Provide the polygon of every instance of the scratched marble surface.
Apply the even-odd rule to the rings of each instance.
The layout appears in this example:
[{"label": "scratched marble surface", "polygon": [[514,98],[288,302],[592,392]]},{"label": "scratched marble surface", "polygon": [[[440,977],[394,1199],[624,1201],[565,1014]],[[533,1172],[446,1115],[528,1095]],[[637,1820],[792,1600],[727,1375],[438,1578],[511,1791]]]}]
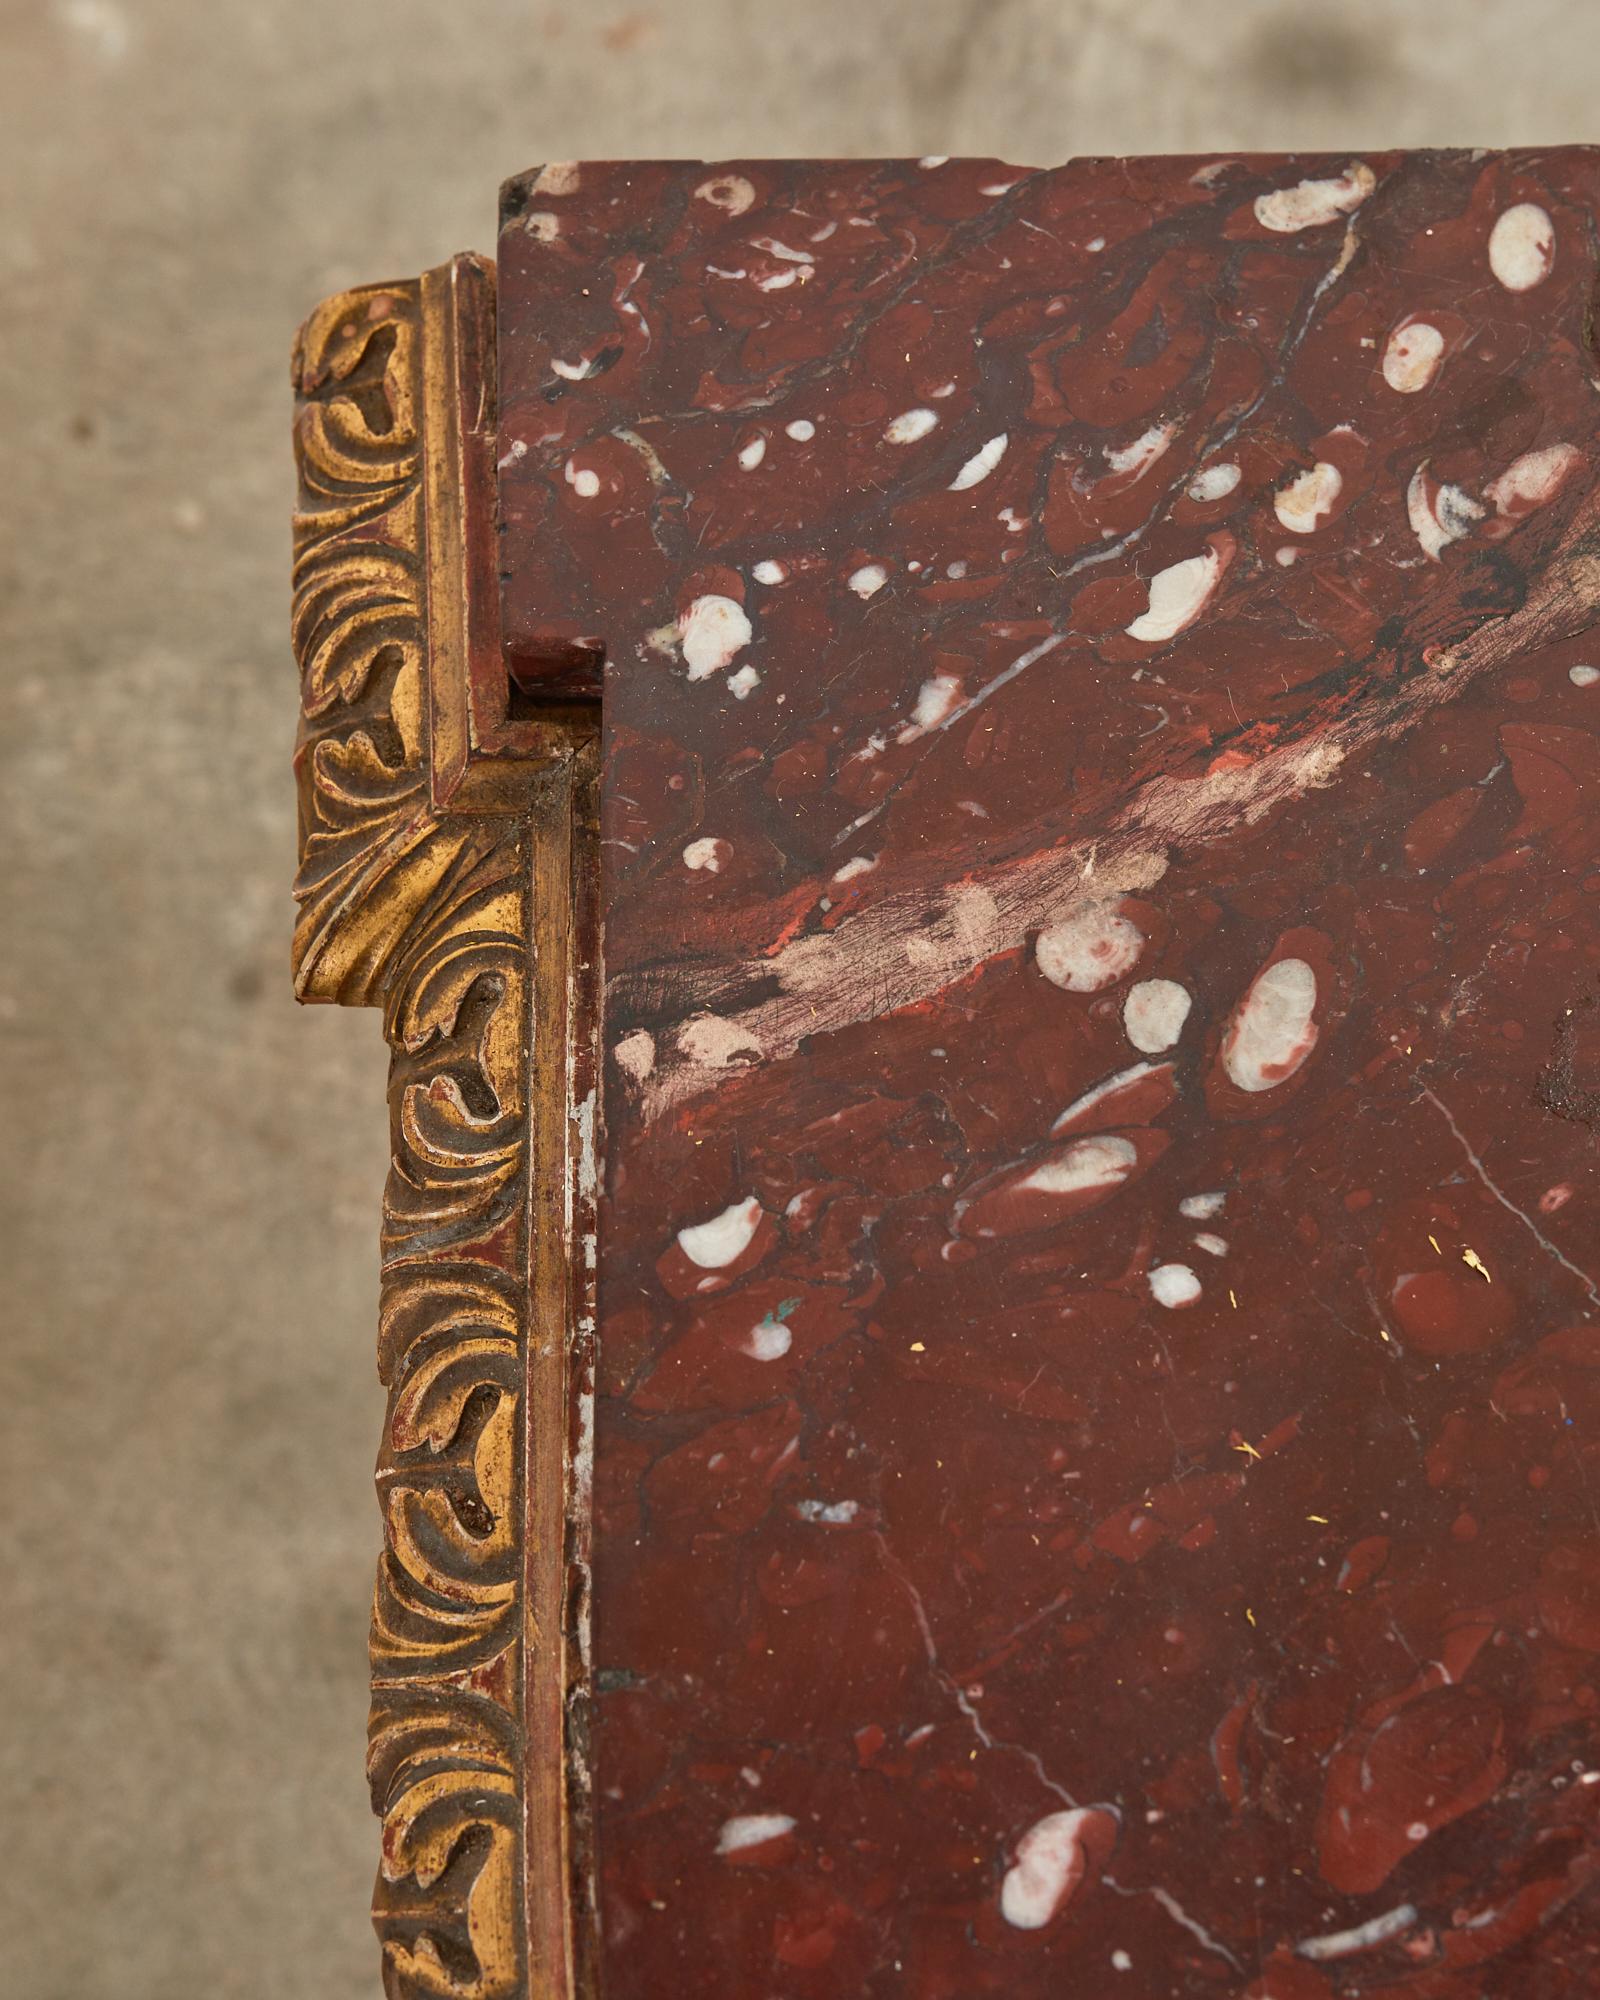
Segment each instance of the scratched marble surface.
[{"label": "scratched marble surface", "polygon": [[1594,1891],[1600,1800],[1600,1306],[1596,1200],[1600,517],[1594,462],[1597,154],[1572,150],[1081,162],[1043,173],[975,161],[548,167],[508,187],[501,247],[505,620],[533,675],[579,637],[605,646],[607,1043],[594,1482],[593,1757],[605,1989],[616,1996],[1057,1995],[1567,1999],[1600,1982]]}]

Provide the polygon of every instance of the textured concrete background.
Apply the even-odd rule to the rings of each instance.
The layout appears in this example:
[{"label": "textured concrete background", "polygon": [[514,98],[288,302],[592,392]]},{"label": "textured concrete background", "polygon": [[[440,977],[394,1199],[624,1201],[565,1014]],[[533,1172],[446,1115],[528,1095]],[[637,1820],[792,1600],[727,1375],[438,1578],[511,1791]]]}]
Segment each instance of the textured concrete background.
[{"label": "textured concrete background", "polygon": [[1578,0],[1346,0],[1335,8],[1256,0],[570,0],[0,0],[0,411],[8,472],[0,487],[0,1047],[6,1059],[3,1515],[0,1987],[20,2000],[345,2000],[379,1991],[364,1905],[376,1852],[361,1781],[365,1615],[378,1525],[367,1479],[381,1410],[372,1372],[377,1206],[385,1158],[379,1025],[368,1015],[296,1014],[287,995],[294,685],[287,652],[288,347],[295,322],[320,295],[354,281],[412,274],[461,247],[491,248],[497,180],[540,159],[638,154],[990,152],[1042,165],[1081,152],[1556,141],[1592,137],[1600,21]]}]

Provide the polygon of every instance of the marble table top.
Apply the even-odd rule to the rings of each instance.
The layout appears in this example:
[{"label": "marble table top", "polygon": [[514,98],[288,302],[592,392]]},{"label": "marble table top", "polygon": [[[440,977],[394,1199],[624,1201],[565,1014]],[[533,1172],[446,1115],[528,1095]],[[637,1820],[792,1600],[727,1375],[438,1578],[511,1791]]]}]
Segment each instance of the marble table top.
[{"label": "marble table top", "polygon": [[1600,1189],[1600,661],[1593,315],[1600,154],[1573,150],[1080,161],[1044,172],[973,161],[549,166],[508,186],[500,248],[500,487],[506,640],[527,674],[604,670],[604,1025],[590,1737],[603,1983],[610,2000],[1225,1996],[1565,2000],[1600,1986],[1594,1895],[1600,1800]]}]

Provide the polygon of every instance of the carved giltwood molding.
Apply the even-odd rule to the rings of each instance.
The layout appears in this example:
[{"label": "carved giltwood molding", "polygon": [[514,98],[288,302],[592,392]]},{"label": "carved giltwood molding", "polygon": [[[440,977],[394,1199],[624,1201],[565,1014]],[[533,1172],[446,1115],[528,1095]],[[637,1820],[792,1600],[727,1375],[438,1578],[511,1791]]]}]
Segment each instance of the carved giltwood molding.
[{"label": "carved giltwood molding", "polygon": [[376,1476],[386,1536],[374,1597],[369,1772],[383,1831],[374,1913],[390,2000],[567,1996],[583,1973],[570,1884],[586,1813],[569,1780],[568,1741],[582,1723],[583,1511],[569,1487],[588,1389],[591,1270],[572,1251],[589,1231],[594,947],[593,712],[577,707],[519,716],[498,650],[493,537],[493,278],[482,260],[461,258],[419,281],[367,287],[328,300],[306,321],[294,353],[299,500],[294,523],[294,642],[301,673],[299,916],[292,955],[299,998],[381,1006],[391,1053],[392,1164],[384,1200],[379,1368],[389,1399]]}]

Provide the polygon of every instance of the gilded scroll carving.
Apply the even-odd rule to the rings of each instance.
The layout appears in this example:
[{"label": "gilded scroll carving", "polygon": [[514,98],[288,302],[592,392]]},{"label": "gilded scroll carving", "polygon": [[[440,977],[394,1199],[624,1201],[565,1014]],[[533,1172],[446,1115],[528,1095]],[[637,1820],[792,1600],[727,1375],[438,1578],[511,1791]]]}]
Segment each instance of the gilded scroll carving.
[{"label": "gilded scroll carving", "polygon": [[380,1373],[390,1396],[377,1478],[386,1536],[374,1600],[369,1775],[384,1831],[374,1905],[390,1999],[491,2000],[523,1991],[521,1452],[528,1304],[528,826],[522,818],[454,818],[433,813],[425,768],[425,531],[422,491],[422,291],[411,284],[367,288],[327,301],[305,325],[294,358],[300,500],[295,519],[294,642],[302,676],[301,843],[294,973],[300,997],[382,1005],[391,1052],[392,1165],[384,1203]]}]

